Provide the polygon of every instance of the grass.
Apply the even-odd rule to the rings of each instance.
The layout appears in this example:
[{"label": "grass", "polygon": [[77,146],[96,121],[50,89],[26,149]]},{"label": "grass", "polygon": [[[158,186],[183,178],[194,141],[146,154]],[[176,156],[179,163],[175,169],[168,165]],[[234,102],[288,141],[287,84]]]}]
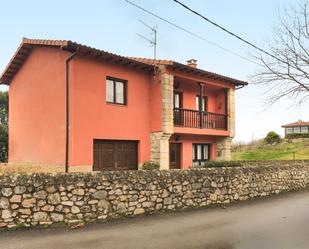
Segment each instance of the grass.
[{"label": "grass", "polygon": [[64,172],[63,166],[56,166],[36,165],[36,166],[29,164],[13,165],[9,165],[5,163],[1,163],[0,166],[0,175],[2,175],[5,173],[30,173],[28,174],[35,173],[53,173]]},{"label": "grass", "polygon": [[298,142],[294,143],[283,143],[272,145],[259,145],[253,148],[248,147],[234,152],[232,152],[232,159],[235,160],[295,160],[302,160],[309,159],[309,142]]}]

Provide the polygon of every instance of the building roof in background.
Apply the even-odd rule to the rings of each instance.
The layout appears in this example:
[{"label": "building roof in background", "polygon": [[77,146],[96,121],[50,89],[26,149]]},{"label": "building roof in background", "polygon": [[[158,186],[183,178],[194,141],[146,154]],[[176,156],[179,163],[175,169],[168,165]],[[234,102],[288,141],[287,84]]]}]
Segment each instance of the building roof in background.
[{"label": "building roof in background", "polygon": [[309,126],[309,122],[304,122],[306,121],[299,120],[299,121],[292,123],[281,126],[285,128],[294,127],[305,126]]},{"label": "building roof in background", "polygon": [[94,48],[68,40],[57,40],[33,39],[23,38],[21,45],[20,45],[0,77],[0,84],[5,84],[9,85],[11,81],[26,60],[34,47],[49,47],[61,49],[70,52],[78,51],[81,55],[89,56],[94,59],[106,61],[117,64],[145,71],[150,73],[153,72],[154,65],[164,65],[173,70],[206,78],[220,81],[226,83],[231,83],[240,86],[247,85],[247,82],[199,69],[170,60],[156,60],[144,58],[130,57],[122,56]]}]

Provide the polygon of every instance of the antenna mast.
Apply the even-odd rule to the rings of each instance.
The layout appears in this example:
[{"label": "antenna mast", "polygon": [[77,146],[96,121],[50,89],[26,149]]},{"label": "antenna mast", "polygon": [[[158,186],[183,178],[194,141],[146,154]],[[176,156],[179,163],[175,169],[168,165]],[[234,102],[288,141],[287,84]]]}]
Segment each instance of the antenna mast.
[{"label": "antenna mast", "polygon": [[138,21],[141,22],[141,23],[152,31],[151,34],[153,35],[152,39],[150,39],[138,33],[139,36],[149,42],[150,44],[154,49],[154,67],[154,75],[156,75],[157,61],[157,32],[158,28],[159,27],[155,26],[152,27],[147,24],[141,20]]}]

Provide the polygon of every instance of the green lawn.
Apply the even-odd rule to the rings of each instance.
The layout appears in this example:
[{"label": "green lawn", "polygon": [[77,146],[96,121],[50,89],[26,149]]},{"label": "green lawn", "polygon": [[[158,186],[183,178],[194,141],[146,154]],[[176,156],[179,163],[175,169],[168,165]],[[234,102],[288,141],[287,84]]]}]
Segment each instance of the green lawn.
[{"label": "green lawn", "polygon": [[305,159],[309,159],[309,143],[298,142],[296,143],[282,143],[274,145],[260,145],[255,148],[251,149],[243,149],[240,151],[232,152],[232,159],[235,160],[293,160],[295,156],[295,160]]}]

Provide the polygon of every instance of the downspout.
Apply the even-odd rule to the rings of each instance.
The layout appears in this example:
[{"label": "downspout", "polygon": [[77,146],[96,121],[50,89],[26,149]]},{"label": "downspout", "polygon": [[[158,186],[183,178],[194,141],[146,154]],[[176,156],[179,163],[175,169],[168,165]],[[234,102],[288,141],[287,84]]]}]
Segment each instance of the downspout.
[{"label": "downspout", "polygon": [[66,121],[65,142],[65,171],[67,174],[69,167],[69,126],[70,128],[69,119],[69,65],[71,60],[75,57],[78,52],[79,48],[77,48],[76,51],[71,54],[66,60],[66,101]]}]

